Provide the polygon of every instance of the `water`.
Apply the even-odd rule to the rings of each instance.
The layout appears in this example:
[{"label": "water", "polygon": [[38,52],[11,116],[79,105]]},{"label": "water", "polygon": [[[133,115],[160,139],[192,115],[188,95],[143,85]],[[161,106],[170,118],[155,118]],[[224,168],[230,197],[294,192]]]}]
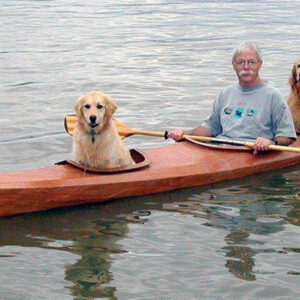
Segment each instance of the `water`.
[{"label": "water", "polygon": [[[0,0],[0,78],[1,86],[0,109],[0,173],[46,166],[71,156],[71,138],[64,132],[63,121],[65,114],[73,112],[73,104],[81,94],[96,89],[110,95],[119,105],[116,117],[134,128],[159,131],[174,127],[190,128],[199,124],[207,115],[214,99],[223,88],[236,80],[231,67],[231,51],[238,42],[250,39],[258,41],[264,53],[262,77],[269,80],[287,96],[289,91],[287,81],[294,61],[299,58],[299,5],[294,1],[185,1],[171,0],[138,1],[68,1]],[[183,190],[164,194],[119,200],[101,205],[77,207],[0,219],[0,299],[257,299],[296,299],[300,298],[299,279],[299,183],[300,171],[296,168],[205,187]],[[150,137],[133,136],[125,140],[129,147],[149,148],[172,142]]]}]

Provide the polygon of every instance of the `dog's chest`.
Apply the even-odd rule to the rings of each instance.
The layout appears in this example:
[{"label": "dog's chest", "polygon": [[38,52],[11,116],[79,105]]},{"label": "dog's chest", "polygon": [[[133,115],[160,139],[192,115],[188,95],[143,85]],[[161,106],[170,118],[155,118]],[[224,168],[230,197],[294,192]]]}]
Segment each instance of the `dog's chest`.
[{"label": "dog's chest", "polygon": [[82,144],[93,148],[97,148],[97,147],[101,146],[102,142],[101,136],[97,134],[93,133],[87,133],[89,134],[85,134],[81,141]]}]

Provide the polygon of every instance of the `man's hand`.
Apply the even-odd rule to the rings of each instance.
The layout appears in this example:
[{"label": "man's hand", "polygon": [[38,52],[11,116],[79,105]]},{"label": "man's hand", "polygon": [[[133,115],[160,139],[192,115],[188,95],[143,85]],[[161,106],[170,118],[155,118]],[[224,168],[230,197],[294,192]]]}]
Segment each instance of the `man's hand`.
[{"label": "man's hand", "polygon": [[176,141],[182,140],[183,139],[184,131],[181,129],[174,129],[176,130],[172,130],[168,132],[168,137],[172,138]]},{"label": "man's hand", "polygon": [[209,130],[205,127],[201,125],[191,130],[187,130],[179,129],[170,130],[168,134],[168,137],[172,138],[176,141],[180,141],[180,140],[184,139],[184,135],[204,136],[208,137],[212,136]]},{"label": "man's hand", "polygon": [[269,150],[267,146],[274,145],[274,142],[272,140],[260,137],[258,137],[255,142],[254,146],[254,150],[253,154],[258,154],[258,152],[264,152]]}]

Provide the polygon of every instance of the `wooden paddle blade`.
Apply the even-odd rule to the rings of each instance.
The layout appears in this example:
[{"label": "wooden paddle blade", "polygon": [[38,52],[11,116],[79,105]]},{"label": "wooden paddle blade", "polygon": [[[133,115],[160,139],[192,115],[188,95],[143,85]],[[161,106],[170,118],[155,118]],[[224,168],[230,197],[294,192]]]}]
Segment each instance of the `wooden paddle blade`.
[{"label": "wooden paddle blade", "polygon": [[65,117],[64,124],[65,129],[68,134],[72,136],[73,134],[74,129],[76,125],[77,120],[77,116],[74,114],[70,115],[68,115]]},{"label": "wooden paddle blade", "polygon": [[[65,129],[69,135],[73,136],[73,132],[76,125],[77,120],[77,116],[74,114],[70,114],[65,117],[64,123]],[[132,130],[122,122],[115,119],[114,118],[114,123],[117,128],[119,134],[122,139],[133,134]]]}]

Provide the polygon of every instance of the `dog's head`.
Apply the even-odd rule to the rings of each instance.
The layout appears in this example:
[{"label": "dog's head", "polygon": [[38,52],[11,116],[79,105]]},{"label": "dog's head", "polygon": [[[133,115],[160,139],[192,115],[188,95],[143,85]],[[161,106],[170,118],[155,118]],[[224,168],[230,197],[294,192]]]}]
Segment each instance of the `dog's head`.
[{"label": "dog's head", "polygon": [[92,91],[80,97],[75,104],[75,110],[77,114],[78,121],[78,125],[82,127],[85,131],[90,132],[98,133],[106,127],[117,108],[116,104],[110,97],[105,95],[98,91]]},{"label": "dog's head", "polygon": [[296,84],[300,82],[300,59],[298,60],[294,63],[292,71],[289,79],[289,83],[293,89],[296,85]]}]

